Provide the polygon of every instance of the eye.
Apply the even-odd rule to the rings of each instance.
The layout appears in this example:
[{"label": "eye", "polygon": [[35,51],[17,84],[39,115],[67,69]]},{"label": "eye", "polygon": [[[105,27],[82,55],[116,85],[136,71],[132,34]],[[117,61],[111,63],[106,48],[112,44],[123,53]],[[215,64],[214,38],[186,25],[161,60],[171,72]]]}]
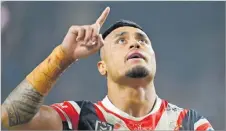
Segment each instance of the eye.
[{"label": "eye", "polygon": [[123,38],[119,39],[118,42],[119,44],[123,44],[126,43],[126,40]]},{"label": "eye", "polygon": [[146,43],[146,40],[142,39],[139,39],[138,42],[141,43]]}]

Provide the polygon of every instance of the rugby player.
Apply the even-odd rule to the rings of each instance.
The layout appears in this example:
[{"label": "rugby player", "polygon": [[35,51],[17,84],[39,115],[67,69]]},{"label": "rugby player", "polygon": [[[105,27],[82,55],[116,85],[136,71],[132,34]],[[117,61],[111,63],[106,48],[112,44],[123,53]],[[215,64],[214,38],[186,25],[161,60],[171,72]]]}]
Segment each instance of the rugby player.
[{"label": "rugby player", "polygon": [[[156,67],[155,54],[149,38],[142,28],[134,22],[126,20],[122,20],[117,22],[111,26],[101,36],[100,30],[106,19],[110,11],[110,7],[107,7],[93,25],[71,26],[62,43],[54,49],[52,53],[25,78],[11,93],[6,99],[2,105],[2,113],[1,111],[2,124],[5,128],[21,130],[112,130],[214,130],[206,118],[202,116],[192,109],[184,109],[170,103],[158,97],[155,91],[154,78],[156,71]],[[101,59],[97,64],[100,74],[106,77],[108,91],[106,97],[99,102],[93,103],[89,101],[64,101],[60,103],[56,103],[49,106],[42,105],[45,97],[49,92],[60,75],[73,63],[85,57],[87,57],[95,53],[100,50]]]}]

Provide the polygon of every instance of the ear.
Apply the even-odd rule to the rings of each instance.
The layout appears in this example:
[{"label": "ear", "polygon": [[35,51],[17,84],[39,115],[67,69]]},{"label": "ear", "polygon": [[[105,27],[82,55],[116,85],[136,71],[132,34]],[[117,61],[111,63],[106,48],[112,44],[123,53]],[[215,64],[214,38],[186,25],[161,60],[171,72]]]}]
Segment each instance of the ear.
[{"label": "ear", "polygon": [[106,65],[104,61],[99,61],[97,64],[98,69],[101,75],[105,76],[107,74],[107,70]]}]

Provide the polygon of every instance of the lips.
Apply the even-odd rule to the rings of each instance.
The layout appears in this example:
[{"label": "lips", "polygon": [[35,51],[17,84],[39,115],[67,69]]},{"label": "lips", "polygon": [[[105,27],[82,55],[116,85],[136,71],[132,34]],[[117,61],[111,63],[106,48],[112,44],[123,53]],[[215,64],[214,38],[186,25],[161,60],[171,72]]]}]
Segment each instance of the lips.
[{"label": "lips", "polygon": [[127,60],[134,59],[141,59],[145,60],[145,58],[141,53],[137,52],[132,52],[134,53],[130,53],[127,58]]}]

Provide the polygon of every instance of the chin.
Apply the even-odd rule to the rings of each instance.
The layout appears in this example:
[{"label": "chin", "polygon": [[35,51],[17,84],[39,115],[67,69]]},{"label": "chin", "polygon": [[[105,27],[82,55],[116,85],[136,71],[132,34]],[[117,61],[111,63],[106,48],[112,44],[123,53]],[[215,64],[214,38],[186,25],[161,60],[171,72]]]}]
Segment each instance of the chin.
[{"label": "chin", "polygon": [[150,71],[149,70],[146,66],[142,65],[138,64],[140,65],[135,65],[131,67],[126,71],[125,76],[129,78],[134,78],[138,79],[141,78],[145,78],[149,76],[150,75]]}]

